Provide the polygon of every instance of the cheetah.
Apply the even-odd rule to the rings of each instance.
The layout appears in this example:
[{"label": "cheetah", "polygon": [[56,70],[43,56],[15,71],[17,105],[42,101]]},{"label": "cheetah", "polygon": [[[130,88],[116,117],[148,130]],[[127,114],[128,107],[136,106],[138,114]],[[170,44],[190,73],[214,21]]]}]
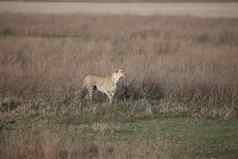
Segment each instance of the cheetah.
[{"label": "cheetah", "polygon": [[84,79],[83,83],[83,87],[87,89],[90,100],[92,100],[93,95],[93,91],[95,88],[99,91],[106,94],[109,100],[109,103],[112,103],[113,99],[113,97],[115,94],[117,86],[117,82],[118,83],[120,79],[125,77],[125,75],[122,69],[118,69],[118,70],[114,72],[109,76],[104,77],[100,76],[92,75],[87,75]]}]

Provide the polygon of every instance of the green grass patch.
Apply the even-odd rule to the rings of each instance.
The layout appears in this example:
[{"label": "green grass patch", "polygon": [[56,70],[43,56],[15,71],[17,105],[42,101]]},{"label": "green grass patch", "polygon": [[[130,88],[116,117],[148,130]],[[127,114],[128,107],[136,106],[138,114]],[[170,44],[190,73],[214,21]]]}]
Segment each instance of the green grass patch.
[{"label": "green grass patch", "polygon": [[[33,120],[29,120],[30,115],[27,120],[20,120],[16,122],[18,126],[11,130],[3,128],[1,132],[1,137],[4,139],[0,146],[8,146],[8,148],[22,140],[26,140],[28,143],[34,143],[41,138],[45,131],[54,134],[60,141],[59,148],[64,147],[66,143],[75,145],[84,143],[110,143],[114,145],[120,145],[124,143],[132,143],[136,142],[143,143],[148,143],[149,145],[164,144],[170,143],[167,151],[163,150],[167,153],[177,154],[181,151],[185,151],[184,153],[191,157],[200,158],[218,158],[235,159],[238,154],[238,128],[237,119],[228,121],[224,120],[200,119],[194,119],[190,117],[178,116],[170,117],[161,115],[160,117],[156,116],[149,119],[142,119],[130,121],[110,120],[107,121],[103,120],[97,120],[97,115],[88,113],[83,118],[74,116],[58,122],[57,123],[53,116],[50,118],[36,118],[35,116],[31,116]],[[35,134],[32,138],[26,138],[30,135]],[[169,151],[173,149],[173,153]]]}]

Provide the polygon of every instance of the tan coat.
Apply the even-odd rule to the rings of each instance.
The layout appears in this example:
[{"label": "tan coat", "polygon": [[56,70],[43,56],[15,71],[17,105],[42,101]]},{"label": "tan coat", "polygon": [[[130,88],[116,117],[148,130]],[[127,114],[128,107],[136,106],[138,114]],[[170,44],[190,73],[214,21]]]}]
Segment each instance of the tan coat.
[{"label": "tan coat", "polygon": [[103,77],[92,75],[88,75],[85,77],[83,85],[88,91],[90,99],[92,100],[93,90],[96,87],[97,90],[102,92],[106,94],[109,99],[109,102],[112,103],[112,100],[115,93],[116,92],[117,84],[121,77],[124,77],[124,72],[123,74],[122,70],[117,70],[119,71],[113,72],[111,76]]}]

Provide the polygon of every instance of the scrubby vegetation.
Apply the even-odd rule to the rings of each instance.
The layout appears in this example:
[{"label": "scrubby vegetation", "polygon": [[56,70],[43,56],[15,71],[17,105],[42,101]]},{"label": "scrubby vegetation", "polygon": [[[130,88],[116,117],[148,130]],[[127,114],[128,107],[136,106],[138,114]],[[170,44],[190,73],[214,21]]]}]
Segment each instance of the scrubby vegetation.
[{"label": "scrubby vegetation", "polygon": [[[28,15],[0,14],[0,158],[163,158],[237,158],[237,135],[238,95],[238,19],[213,19],[186,17],[138,16],[124,16],[54,15]],[[99,92],[95,92],[94,102],[89,101],[81,96],[81,88],[82,80],[88,73],[92,74],[107,75],[117,68],[123,68],[127,76],[119,85],[113,105],[107,104],[107,98]]]}]

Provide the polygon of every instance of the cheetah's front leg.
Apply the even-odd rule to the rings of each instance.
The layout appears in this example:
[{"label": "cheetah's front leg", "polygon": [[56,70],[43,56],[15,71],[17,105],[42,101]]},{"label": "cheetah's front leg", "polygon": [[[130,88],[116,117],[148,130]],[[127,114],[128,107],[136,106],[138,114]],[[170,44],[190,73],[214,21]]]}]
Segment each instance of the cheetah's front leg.
[{"label": "cheetah's front leg", "polygon": [[114,94],[115,93],[111,91],[107,91],[105,92],[109,99],[109,103],[111,104],[113,99]]}]

